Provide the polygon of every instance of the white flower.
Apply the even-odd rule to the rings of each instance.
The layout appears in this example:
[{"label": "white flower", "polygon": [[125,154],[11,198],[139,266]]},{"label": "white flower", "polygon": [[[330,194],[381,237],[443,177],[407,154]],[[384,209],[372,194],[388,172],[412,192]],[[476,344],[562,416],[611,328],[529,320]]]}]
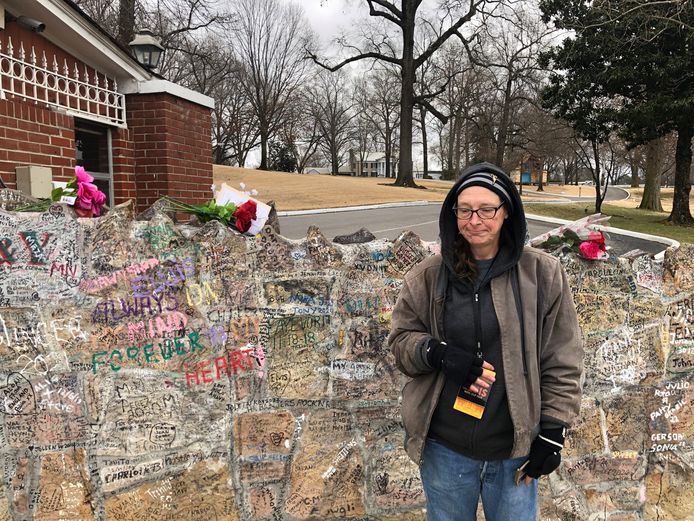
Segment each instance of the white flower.
[{"label": "white flower", "polygon": [[258,195],[258,191],[255,189],[251,189],[250,194],[252,196],[256,196]]},{"label": "white flower", "polygon": [[240,185],[242,191],[244,191],[246,186],[245,183],[241,182]]},{"label": "white flower", "polygon": [[216,186],[217,185],[213,184],[210,187],[211,191],[214,193],[216,190]]}]

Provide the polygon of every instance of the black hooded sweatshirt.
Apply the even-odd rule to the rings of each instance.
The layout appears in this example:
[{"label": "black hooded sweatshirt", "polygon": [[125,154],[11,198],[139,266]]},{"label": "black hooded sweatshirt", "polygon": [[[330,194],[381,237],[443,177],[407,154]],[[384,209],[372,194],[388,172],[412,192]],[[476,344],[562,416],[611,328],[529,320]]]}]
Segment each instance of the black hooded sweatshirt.
[{"label": "black hooded sweatshirt", "polygon": [[[494,366],[496,373],[496,381],[492,386],[482,418],[478,419],[452,408],[459,390],[457,385],[447,380],[444,386],[430,425],[429,436],[465,456],[480,460],[495,460],[509,458],[514,440],[513,427],[508,407],[504,380],[499,327],[491,295],[490,280],[515,267],[521,255],[526,238],[527,228],[520,197],[514,184],[503,170],[489,163],[481,163],[466,169],[450,191],[443,204],[439,219],[443,274],[438,280],[446,284],[443,317],[443,333],[449,348],[466,349],[473,353],[482,352],[483,358]],[[457,220],[452,208],[457,204],[458,188],[469,175],[482,171],[495,174],[513,201],[513,210],[502,226],[499,251],[492,263],[481,266],[480,274],[477,280],[471,281],[458,277],[454,270],[455,260],[454,245],[458,232]]]}]

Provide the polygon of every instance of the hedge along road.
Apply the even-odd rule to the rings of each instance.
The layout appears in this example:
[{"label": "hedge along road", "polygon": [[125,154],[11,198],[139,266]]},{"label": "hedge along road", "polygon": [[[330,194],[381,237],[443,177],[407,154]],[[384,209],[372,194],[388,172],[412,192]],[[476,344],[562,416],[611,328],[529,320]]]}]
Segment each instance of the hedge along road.
[{"label": "hedge along road", "polygon": [[[377,239],[396,239],[402,231],[411,230],[426,241],[436,241],[438,237],[438,221],[441,203],[416,203],[404,205],[381,205],[377,207],[354,209],[334,209],[314,210],[303,212],[279,212],[281,235],[291,239],[300,239],[304,237],[309,226],[314,225],[318,226],[325,237],[332,240],[336,235],[347,235],[353,233],[361,228],[365,228],[375,235]],[[663,243],[610,232],[606,242],[612,249],[612,254],[621,255],[636,248],[652,254],[660,252],[668,246]],[[557,224],[536,219],[528,219],[529,237],[534,237],[555,228]]]}]

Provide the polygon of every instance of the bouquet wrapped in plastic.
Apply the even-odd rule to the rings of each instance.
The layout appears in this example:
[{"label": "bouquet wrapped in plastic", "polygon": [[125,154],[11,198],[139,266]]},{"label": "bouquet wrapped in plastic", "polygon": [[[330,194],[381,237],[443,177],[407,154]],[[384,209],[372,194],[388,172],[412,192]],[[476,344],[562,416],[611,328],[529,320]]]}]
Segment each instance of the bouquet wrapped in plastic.
[{"label": "bouquet wrapped in plastic", "polygon": [[[242,234],[254,235],[261,230],[268,218],[270,210],[269,206],[251,197],[258,194],[255,190],[248,191],[240,191],[223,184],[221,189],[217,192],[215,198],[204,204],[195,204],[185,203],[169,197],[164,197],[168,207],[172,210],[189,213],[196,216],[203,223],[212,220],[216,220],[227,226],[236,228]],[[245,185],[241,182],[241,189],[245,190]],[[212,185],[213,194],[217,188]]]},{"label": "bouquet wrapped in plastic", "polygon": [[560,226],[536,237],[530,241],[530,245],[552,253],[573,252],[584,258],[592,260],[604,260],[609,258],[605,241],[605,233],[599,228],[611,218],[601,214],[594,214],[568,224]]}]

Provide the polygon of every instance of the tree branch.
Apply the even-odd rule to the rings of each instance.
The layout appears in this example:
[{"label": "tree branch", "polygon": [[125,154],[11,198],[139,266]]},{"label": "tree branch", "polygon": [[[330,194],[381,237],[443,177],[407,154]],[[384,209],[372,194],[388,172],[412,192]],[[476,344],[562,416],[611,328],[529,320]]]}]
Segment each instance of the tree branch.
[{"label": "tree branch", "polygon": [[[402,26],[402,12],[393,5],[383,0],[366,0],[369,7],[369,12],[370,16],[377,16],[385,18],[397,25]],[[390,11],[390,13],[377,10],[374,6],[374,3]]]},{"label": "tree branch", "polygon": [[449,77],[436,91],[432,92],[419,94],[414,97],[414,102],[417,103],[420,101],[426,100],[437,96],[444,93],[452,77]]},{"label": "tree branch", "polygon": [[443,114],[439,111],[425,99],[419,99],[415,101],[415,104],[421,106],[425,108],[437,118],[441,123],[445,125],[448,121],[449,117]]},{"label": "tree branch", "polygon": [[364,59],[371,59],[380,60],[398,65],[402,65],[401,60],[396,58],[387,56],[380,53],[372,52],[362,53],[346,59],[334,66],[330,66],[321,62],[318,58],[316,54],[305,48],[307,55],[304,59],[311,59],[319,66],[331,72],[334,72],[352,62]]},{"label": "tree branch", "polygon": [[468,12],[463,16],[459,18],[457,22],[450,27],[435,40],[428,47],[420,56],[415,59],[414,64],[415,69],[419,67],[423,63],[450,37],[457,34],[462,38],[462,36],[458,31],[464,24],[472,19],[477,12],[477,2],[471,2]]}]

